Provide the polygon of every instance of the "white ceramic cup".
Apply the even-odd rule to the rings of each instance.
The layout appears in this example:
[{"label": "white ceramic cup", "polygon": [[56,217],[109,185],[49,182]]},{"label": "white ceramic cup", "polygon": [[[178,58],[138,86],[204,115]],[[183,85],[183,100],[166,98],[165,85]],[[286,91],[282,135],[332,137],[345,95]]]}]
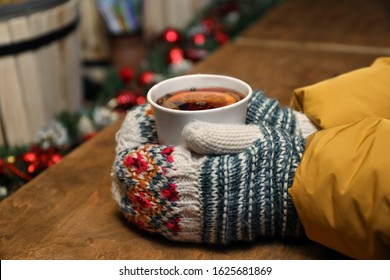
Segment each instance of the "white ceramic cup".
[{"label": "white ceramic cup", "polygon": [[[165,145],[178,145],[182,144],[182,131],[186,124],[195,120],[214,123],[237,124],[245,124],[248,102],[252,93],[252,88],[246,83],[236,78],[222,75],[202,74],[193,74],[180,76],[162,81],[155,85],[148,91],[147,100],[150,103],[154,110],[155,119],[159,143]],[[157,104],[156,101],[161,97],[167,94],[183,90],[188,90],[193,87],[198,88],[220,87],[234,90],[242,94],[243,98],[237,102],[223,107],[211,109],[190,111],[170,109]]]}]

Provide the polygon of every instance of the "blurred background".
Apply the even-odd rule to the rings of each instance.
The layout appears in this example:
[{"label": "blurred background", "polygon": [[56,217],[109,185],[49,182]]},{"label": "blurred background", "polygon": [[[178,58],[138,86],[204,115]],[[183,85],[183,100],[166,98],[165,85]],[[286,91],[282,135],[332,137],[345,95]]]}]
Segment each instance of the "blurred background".
[{"label": "blurred background", "polygon": [[144,103],[148,89],[161,80],[186,73],[196,64],[234,38],[254,21],[258,19],[272,7],[283,1],[275,0],[74,0],[0,0],[0,199],[5,197],[55,163],[76,147],[96,135],[101,129],[115,121],[128,110]]},{"label": "blurred background", "polygon": [[[123,117],[127,110],[145,103],[145,96],[150,87],[164,79],[190,72],[198,65],[205,65],[214,58],[210,57],[219,48],[214,60],[230,58],[229,64],[240,65],[240,59],[247,59],[244,68],[237,67],[226,69],[222,66],[210,70],[239,77],[243,75],[255,77],[249,83],[255,88],[262,88],[284,105],[288,105],[292,89],[335,76],[353,68],[368,66],[376,56],[390,56],[390,0],[329,0],[323,1],[299,0],[0,0],[0,201],[49,167],[58,162],[71,151],[96,135],[102,129]],[[263,71],[250,76],[254,64],[261,64]],[[224,48],[231,40],[235,43],[233,48]],[[258,51],[243,53],[252,48]],[[228,55],[217,56],[226,50]],[[239,57],[234,55],[236,51],[241,52]]]}]

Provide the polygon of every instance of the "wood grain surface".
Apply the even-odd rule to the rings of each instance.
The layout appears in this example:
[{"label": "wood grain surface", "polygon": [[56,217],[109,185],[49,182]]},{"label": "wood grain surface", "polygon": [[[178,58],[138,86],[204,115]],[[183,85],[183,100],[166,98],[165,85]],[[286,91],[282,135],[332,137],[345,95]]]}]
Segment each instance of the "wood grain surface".
[{"label": "wood grain surface", "polygon": [[111,197],[110,187],[111,183],[110,170],[114,155],[114,134],[119,127],[120,121],[108,127],[96,137],[74,151],[58,164],[49,169],[13,195],[0,203],[0,259],[7,259],[206,259],[332,259],[345,257],[319,245],[308,242],[297,243],[274,240],[259,240],[258,242],[220,247],[174,243],[159,236],[144,233],[127,224],[119,213],[115,202]]},{"label": "wood grain surface", "polygon": [[314,42],[323,44],[332,43],[343,45],[356,46],[379,47],[388,48],[390,44],[390,1],[386,0],[329,0],[323,1],[301,0],[283,0],[281,4],[268,11],[264,17],[245,31],[243,36],[253,38],[300,42]]},{"label": "wood grain surface", "polygon": [[[126,223],[120,214],[110,192],[111,182],[110,172],[114,157],[115,141],[114,136],[121,123],[122,119],[106,128],[94,138],[85,143],[71,153],[59,163],[46,171],[6,199],[0,203],[0,259],[201,259],[205,260],[218,259],[346,259],[347,257],[313,242],[309,241],[296,242],[270,239],[247,243],[238,243],[220,247],[191,244],[174,243],[159,236],[145,233]],[[282,104],[287,105],[293,89],[323,80],[354,69],[370,65],[374,59],[383,53],[326,50],[326,48],[297,48],[290,45],[270,46],[246,39],[261,39],[262,37],[253,31],[263,27],[261,20],[256,22],[251,32],[245,33],[234,41],[216,51],[210,57],[193,68],[191,73],[210,73],[231,75],[246,81],[253,87],[265,90],[269,96],[277,98]],[[275,22],[275,28],[284,29],[285,36],[292,40],[295,26],[288,21]],[[294,5],[309,4],[304,0],[287,1],[279,7],[280,17],[286,16],[283,9],[292,9]],[[277,9],[270,16],[278,18]],[[340,7],[344,7],[346,1],[341,1]],[[329,33],[337,32],[329,28]],[[314,18],[308,9],[307,14]],[[320,4],[312,2],[314,7]],[[336,27],[332,22],[329,27]],[[297,20],[302,18],[297,14]],[[268,26],[270,21],[265,21]]]},{"label": "wood grain surface", "polygon": [[369,54],[362,54],[339,52],[332,52],[314,49],[310,50],[303,49],[263,46],[265,45],[253,41],[249,43],[238,38],[236,42],[225,46],[194,67],[191,72],[194,73],[215,73],[234,76],[247,82],[254,89],[260,89],[266,92],[268,96],[278,99],[282,105],[288,105],[294,89],[305,86],[328,79],[349,71],[368,66],[374,61],[377,55]]}]

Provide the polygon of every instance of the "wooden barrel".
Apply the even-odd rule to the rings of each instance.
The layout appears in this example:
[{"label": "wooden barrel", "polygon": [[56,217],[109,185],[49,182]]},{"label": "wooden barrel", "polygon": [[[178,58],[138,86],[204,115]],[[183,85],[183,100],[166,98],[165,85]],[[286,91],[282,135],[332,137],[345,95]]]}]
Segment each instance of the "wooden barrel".
[{"label": "wooden barrel", "polygon": [[12,146],[29,144],[33,142],[37,131],[45,125],[58,113],[64,110],[75,111],[80,109],[82,100],[82,92],[78,24],[79,20],[77,0],[0,0],[0,145]]}]

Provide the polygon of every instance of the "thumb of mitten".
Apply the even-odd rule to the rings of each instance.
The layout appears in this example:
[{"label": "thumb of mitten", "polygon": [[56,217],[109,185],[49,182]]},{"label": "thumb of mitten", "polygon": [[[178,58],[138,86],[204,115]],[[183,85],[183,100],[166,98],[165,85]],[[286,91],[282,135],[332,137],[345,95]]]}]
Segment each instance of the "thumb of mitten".
[{"label": "thumb of mitten", "polygon": [[218,124],[195,121],[188,124],[185,127],[182,134],[184,143],[189,149],[199,154],[221,154],[238,153],[252,144],[261,137],[260,128],[256,125],[223,124]]}]

